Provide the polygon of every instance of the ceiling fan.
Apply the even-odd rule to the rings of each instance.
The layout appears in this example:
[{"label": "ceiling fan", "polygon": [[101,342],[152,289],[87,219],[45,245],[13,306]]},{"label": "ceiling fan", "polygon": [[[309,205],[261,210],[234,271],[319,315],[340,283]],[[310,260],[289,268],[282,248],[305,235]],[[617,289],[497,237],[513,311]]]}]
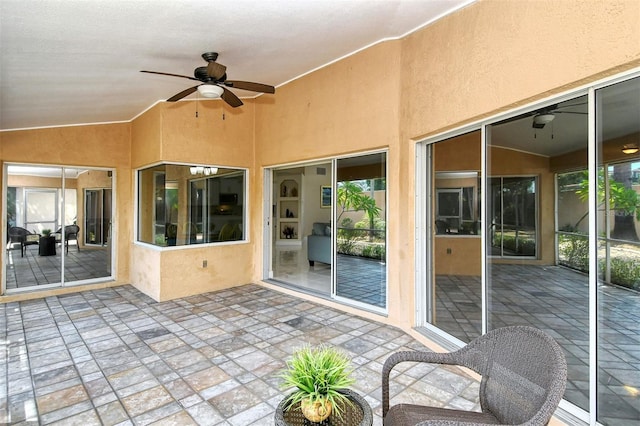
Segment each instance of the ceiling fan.
[{"label": "ceiling fan", "polygon": [[551,122],[555,119],[555,114],[559,114],[563,113],[568,114],[577,114],[586,115],[586,112],[566,111],[561,110],[561,108],[564,108],[577,106],[584,105],[584,102],[580,104],[564,105],[560,106],[557,104],[542,108],[533,112],[533,116],[532,127],[536,129],[541,129],[545,127],[545,125]]},{"label": "ceiling fan", "polygon": [[207,52],[202,54],[202,58],[208,63],[207,66],[197,67],[194,71],[194,77],[183,75],[161,72],[144,70],[139,72],[184,78],[200,82],[201,83],[182,91],[167,99],[167,102],[175,102],[193,93],[197,90],[203,97],[210,98],[215,98],[219,97],[232,107],[238,107],[244,104],[234,93],[227,89],[227,87],[264,93],[275,94],[275,87],[266,84],[234,80],[227,80],[226,67],[216,61],[219,53],[214,52]]}]

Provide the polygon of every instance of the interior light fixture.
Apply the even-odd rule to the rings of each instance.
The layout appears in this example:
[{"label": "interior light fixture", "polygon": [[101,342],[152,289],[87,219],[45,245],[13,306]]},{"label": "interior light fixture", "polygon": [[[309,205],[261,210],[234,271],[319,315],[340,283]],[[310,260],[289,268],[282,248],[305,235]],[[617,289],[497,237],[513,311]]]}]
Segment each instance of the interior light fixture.
[{"label": "interior light fixture", "polygon": [[189,166],[190,174],[193,175],[204,174],[205,176],[214,175],[218,173],[218,167],[213,167],[195,166],[191,166],[190,168]]},{"label": "interior light fixture", "polygon": [[628,155],[637,153],[639,150],[638,145],[634,144],[623,145],[622,151],[623,153]]},{"label": "interior light fixture", "polygon": [[217,85],[211,84],[201,84],[197,89],[201,96],[208,98],[219,98],[224,92],[223,88]]},{"label": "interior light fixture", "polygon": [[545,114],[541,114],[535,115],[533,120],[535,124],[540,125],[545,125],[549,123],[554,120],[555,116],[554,114],[548,113],[543,113]]}]

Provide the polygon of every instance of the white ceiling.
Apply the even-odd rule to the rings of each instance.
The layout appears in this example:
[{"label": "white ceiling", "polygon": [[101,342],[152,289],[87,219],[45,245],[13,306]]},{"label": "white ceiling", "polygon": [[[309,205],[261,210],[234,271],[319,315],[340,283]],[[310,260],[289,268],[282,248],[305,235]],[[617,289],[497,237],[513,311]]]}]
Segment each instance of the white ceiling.
[{"label": "white ceiling", "polygon": [[[219,52],[218,62],[227,65],[228,79],[260,82],[278,87],[293,79],[382,40],[401,37],[472,2],[472,0],[0,0],[0,130],[121,121],[130,120],[160,100],[164,100],[194,84],[185,79],[139,73],[140,70],[151,70],[192,76],[195,67],[207,65],[199,55],[208,51]],[[252,92],[235,91],[240,96],[255,96]]]}]

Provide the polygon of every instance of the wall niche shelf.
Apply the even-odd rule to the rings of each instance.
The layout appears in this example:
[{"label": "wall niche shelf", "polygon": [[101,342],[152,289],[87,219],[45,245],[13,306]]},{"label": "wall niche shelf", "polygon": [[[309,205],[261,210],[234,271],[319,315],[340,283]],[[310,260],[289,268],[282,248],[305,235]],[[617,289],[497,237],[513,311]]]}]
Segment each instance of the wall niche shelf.
[{"label": "wall niche shelf", "polygon": [[300,233],[301,227],[301,199],[302,177],[301,173],[294,175],[286,175],[281,177],[277,186],[277,212],[276,210],[277,223],[276,244],[291,244],[300,245],[302,241]]}]

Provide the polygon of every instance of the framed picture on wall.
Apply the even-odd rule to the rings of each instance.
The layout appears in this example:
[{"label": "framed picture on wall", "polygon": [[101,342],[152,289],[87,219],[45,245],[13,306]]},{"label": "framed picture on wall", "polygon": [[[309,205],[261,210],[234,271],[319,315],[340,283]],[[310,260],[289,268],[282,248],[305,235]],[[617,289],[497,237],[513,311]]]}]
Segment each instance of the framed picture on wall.
[{"label": "framed picture on wall", "polygon": [[330,208],[331,206],[332,197],[331,186],[323,186],[325,185],[321,186],[320,203],[320,207],[323,208]]}]

